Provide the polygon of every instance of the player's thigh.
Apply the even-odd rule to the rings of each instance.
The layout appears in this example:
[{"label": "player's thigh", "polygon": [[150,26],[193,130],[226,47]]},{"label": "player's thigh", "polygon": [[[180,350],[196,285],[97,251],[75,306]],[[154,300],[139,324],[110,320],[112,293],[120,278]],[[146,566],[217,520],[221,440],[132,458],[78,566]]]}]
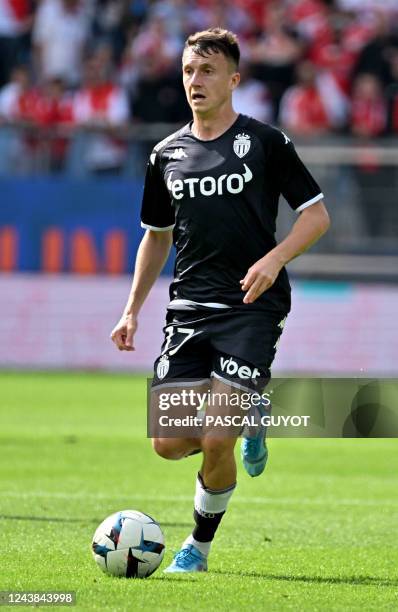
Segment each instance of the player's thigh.
[{"label": "player's thigh", "polygon": [[230,384],[229,381],[223,381],[213,376],[211,383],[211,391],[208,399],[208,403],[202,429],[202,447],[206,446],[210,448],[216,445],[216,441],[222,442],[222,447],[226,450],[233,449],[242,429],[242,417],[246,414],[242,407],[242,399],[247,394],[244,390]]},{"label": "player's thigh", "polygon": [[204,409],[210,392],[210,379],[196,383],[192,381],[188,382],[179,381],[180,385],[172,382],[158,386],[152,387],[150,401],[148,421],[148,430],[151,438],[166,438],[170,439],[193,438],[199,439],[202,434],[202,422]]},{"label": "player's thigh", "polygon": [[280,337],[287,317],[275,313],[259,312],[250,312],[244,313],[231,311],[221,318],[219,322],[212,331],[211,339],[213,350],[213,375],[218,379],[249,392],[256,392],[261,391],[271,378],[270,369],[275,356]]},{"label": "player's thigh", "polygon": [[152,437],[160,438],[191,439],[200,437],[201,422],[199,413],[205,402],[205,398],[209,391],[211,364],[211,351],[206,340],[205,318],[196,313],[168,311],[164,333],[164,340],[159,357],[155,360],[150,402],[150,429]]},{"label": "player's thigh", "polygon": [[211,361],[211,349],[208,344],[206,330],[206,319],[190,312],[168,311],[166,318],[166,323],[163,329],[164,337],[160,353],[154,364],[153,387],[159,388],[163,385],[170,385],[170,382],[175,382],[177,386],[184,384],[191,381],[195,385],[208,380],[210,375]]}]

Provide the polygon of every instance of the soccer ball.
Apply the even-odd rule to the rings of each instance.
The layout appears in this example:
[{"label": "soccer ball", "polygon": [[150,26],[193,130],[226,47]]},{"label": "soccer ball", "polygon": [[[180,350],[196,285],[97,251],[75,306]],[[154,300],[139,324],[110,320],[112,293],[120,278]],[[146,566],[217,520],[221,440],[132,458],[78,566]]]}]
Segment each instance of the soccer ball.
[{"label": "soccer ball", "polygon": [[158,523],[151,517],[141,512],[133,510],[124,510],[113,514],[104,520],[97,529],[94,535],[92,543],[92,550],[95,561],[104,572],[116,576],[123,576],[127,578],[144,578],[150,576],[159,566],[163,558],[165,550],[164,536]]}]

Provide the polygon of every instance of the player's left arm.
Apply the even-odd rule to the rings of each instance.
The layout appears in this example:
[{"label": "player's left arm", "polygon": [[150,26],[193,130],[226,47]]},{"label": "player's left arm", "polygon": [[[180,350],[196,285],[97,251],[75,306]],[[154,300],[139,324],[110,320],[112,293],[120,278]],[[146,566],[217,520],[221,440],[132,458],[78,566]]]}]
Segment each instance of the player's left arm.
[{"label": "player's left arm", "polygon": [[290,207],[297,212],[299,216],[287,237],[278,245],[250,267],[241,283],[242,290],[246,292],[243,302],[247,304],[254,302],[260,295],[272,286],[283,266],[313,245],[327,230],[330,224],[329,216],[323,202],[323,195],[319,186],[296,152],[295,148],[289,137],[275,128],[270,128],[266,142],[268,149],[267,164],[270,166],[274,183],[279,193],[283,195]]},{"label": "player's left arm", "polygon": [[283,266],[312,246],[328,229],[330,225],[329,215],[322,200],[304,209],[300,214],[286,238],[262,258],[250,267],[244,278],[240,281],[242,290],[246,292],[243,302],[247,304],[254,302],[259,296],[272,286]]}]

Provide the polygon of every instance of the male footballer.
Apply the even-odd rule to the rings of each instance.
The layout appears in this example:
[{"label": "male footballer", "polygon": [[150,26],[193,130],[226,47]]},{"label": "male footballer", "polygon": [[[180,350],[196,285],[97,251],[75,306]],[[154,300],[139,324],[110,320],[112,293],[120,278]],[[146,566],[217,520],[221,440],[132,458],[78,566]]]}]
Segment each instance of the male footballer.
[{"label": "male footballer", "polygon": [[[288,262],[305,251],[328,230],[329,220],[320,188],[299,158],[289,138],[277,129],[234,111],[231,94],[239,84],[239,45],[235,34],[218,27],[191,35],[186,41],[182,58],[183,83],[193,117],[191,122],[156,145],[148,163],[140,218],[146,231],[138,250],[132,288],[124,313],[110,336],[119,350],[133,351],[138,314],[151,288],[161,272],[173,242],[176,250],[175,270],[167,311],[164,342],[155,367],[151,399],[156,403],[162,390],[174,388],[208,389],[224,398],[245,391],[252,393],[262,388],[270,378],[270,368],[285,318],[290,309],[290,287],[285,267]],[[205,571],[212,541],[236,486],[236,468],[234,449],[240,430],[235,428],[230,435],[214,435],[214,430],[204,428],[200,436],[172,437],[160,435],[152,440],[155,451],[164,458],[176,460],[201,451],[203,459],[197,478],[194,502],[194,528],[165,572],[188,572]],[[242,439],[241,454],[245,469],[252,476],[258,476],[264,470],[268,456],[264,428],[259,427],[259,434]],[[281,193],[298,216],[289,234],[278,245],[274,237],[279,198]],[[227,402],[207,408],[211,412],[233,415],[233,409]]]}]

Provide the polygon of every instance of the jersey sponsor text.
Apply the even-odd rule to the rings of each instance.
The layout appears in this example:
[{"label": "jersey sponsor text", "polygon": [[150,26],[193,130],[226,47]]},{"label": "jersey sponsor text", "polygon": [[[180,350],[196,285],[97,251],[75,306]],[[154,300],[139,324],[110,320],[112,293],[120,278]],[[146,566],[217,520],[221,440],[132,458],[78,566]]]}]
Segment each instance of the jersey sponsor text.
[{"label": "jersey sponsor text", "polygon": [[201,195],[207,196],[211,196],[215,194],[219,195],[223,195],[225,190],[232,194],[237,194],[243,192],[244,184],[252,180],[253,174],[247,165],[243,163],[244,169],[243,174],[233,173],[220,175],[217,179],[213,176],[207,176],[200,178],[194,177],[183,179],[172,179],[173,172],[170,172],[167,181],[167,187],[172,194],[173,198],[178,200],[184,197],[186,193],[185,185],[188,185],[188,194],[191,199],[197,196],[197,189]]}]

